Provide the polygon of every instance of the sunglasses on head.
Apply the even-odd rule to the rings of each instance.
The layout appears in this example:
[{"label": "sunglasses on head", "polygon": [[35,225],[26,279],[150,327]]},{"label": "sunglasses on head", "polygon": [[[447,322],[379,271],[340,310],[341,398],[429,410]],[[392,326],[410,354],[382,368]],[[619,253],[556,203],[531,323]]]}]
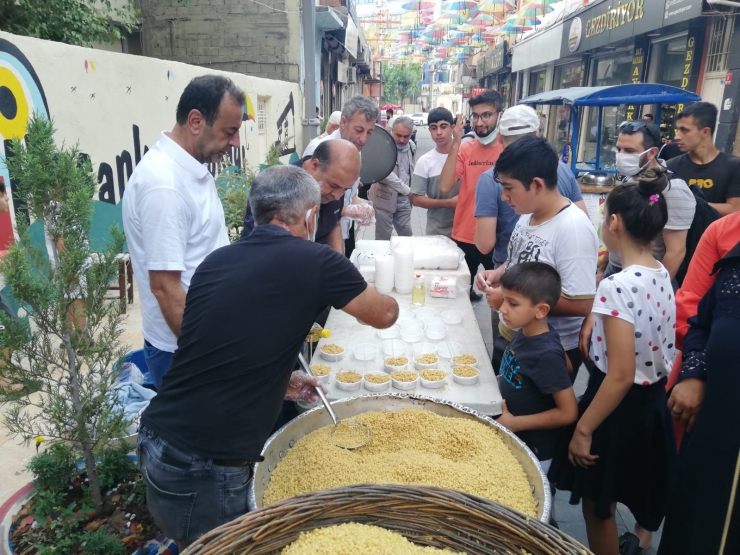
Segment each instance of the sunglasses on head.
[{"label": "sunglasses on head", "polygon": [[620,133],[623,132],[631,134],[643,129],[645,133],[649,134],[658,146],[661,142],[661,137],[655,133],[648,124],[652,122],[641,120],[638,121],[625,121],[620,124],[619,129]]}]

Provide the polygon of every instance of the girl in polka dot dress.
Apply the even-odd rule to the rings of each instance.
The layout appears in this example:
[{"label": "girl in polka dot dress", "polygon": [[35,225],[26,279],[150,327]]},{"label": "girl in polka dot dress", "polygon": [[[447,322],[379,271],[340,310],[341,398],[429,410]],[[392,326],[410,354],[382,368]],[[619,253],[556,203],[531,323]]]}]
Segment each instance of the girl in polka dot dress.
[{"label": "girl in polka dot dress", "polygon": [[667,406],[665,383],[675,355],[675,301],[668,272],[651,254],[650,243],[665,226],[667,219],[666,203],[661,193],[669,183],[663,169],[645,171],[639,179],[616,187],[606,200],[602,230],[603,240],[609,251],[621,253],[624,269],[599,283],[591,315],[584,322],[580,341],[591,371],[588,387],[579,405],[580,420],[562,440],[548,475],[557,488],[572,491],[571,504],[581,500],[591,550],[598,555],[616,555],[619,551],[619,540],[615,518],[616,502],[624,503],[630,510],[639,524],[635,530],[643,548],[651,543],[651,532],[658,529],[665,515],[670,471],[675,455],[672,423]]}]

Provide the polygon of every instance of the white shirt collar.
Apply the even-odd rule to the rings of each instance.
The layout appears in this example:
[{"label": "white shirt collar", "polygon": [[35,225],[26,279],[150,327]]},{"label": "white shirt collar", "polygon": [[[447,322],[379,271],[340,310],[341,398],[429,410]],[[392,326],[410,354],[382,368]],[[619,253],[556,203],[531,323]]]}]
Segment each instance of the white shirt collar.
[{"label": "white shirt collar", "polygon": [[199,162],[176,142],[169,137],[169,131],[162,131],[160,138],[160,147],[180,165],[185,169],[191,173],[198,179],[203,179],[209,173],[206,165]]}]

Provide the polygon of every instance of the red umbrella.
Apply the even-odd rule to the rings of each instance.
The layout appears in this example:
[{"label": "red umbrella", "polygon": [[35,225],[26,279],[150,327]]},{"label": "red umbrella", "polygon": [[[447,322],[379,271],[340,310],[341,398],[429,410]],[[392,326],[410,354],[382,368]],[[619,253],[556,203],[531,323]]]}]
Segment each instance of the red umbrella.
[{"label": "red umbrella", "polygon": [[395,110],[393,111],[402,109],[402,107],[397,105],[389,104],[385,104],[380,106],[380,109],[383,111],[390,110],[388,109]]}]

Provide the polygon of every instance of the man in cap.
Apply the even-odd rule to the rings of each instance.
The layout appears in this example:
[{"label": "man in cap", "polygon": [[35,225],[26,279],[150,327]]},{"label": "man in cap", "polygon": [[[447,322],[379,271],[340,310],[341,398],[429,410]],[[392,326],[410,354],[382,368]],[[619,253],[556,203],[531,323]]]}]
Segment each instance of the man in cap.
[{"label": "man in cap", "polygon": [[324,132],[311,140],[304,151],[303,155],[304,157],[308,155],[308,153],[313,152],[318,144],[325,138],[330,135],[340,127],[341,119],[341,111],[333,111],[329,118]]}]

